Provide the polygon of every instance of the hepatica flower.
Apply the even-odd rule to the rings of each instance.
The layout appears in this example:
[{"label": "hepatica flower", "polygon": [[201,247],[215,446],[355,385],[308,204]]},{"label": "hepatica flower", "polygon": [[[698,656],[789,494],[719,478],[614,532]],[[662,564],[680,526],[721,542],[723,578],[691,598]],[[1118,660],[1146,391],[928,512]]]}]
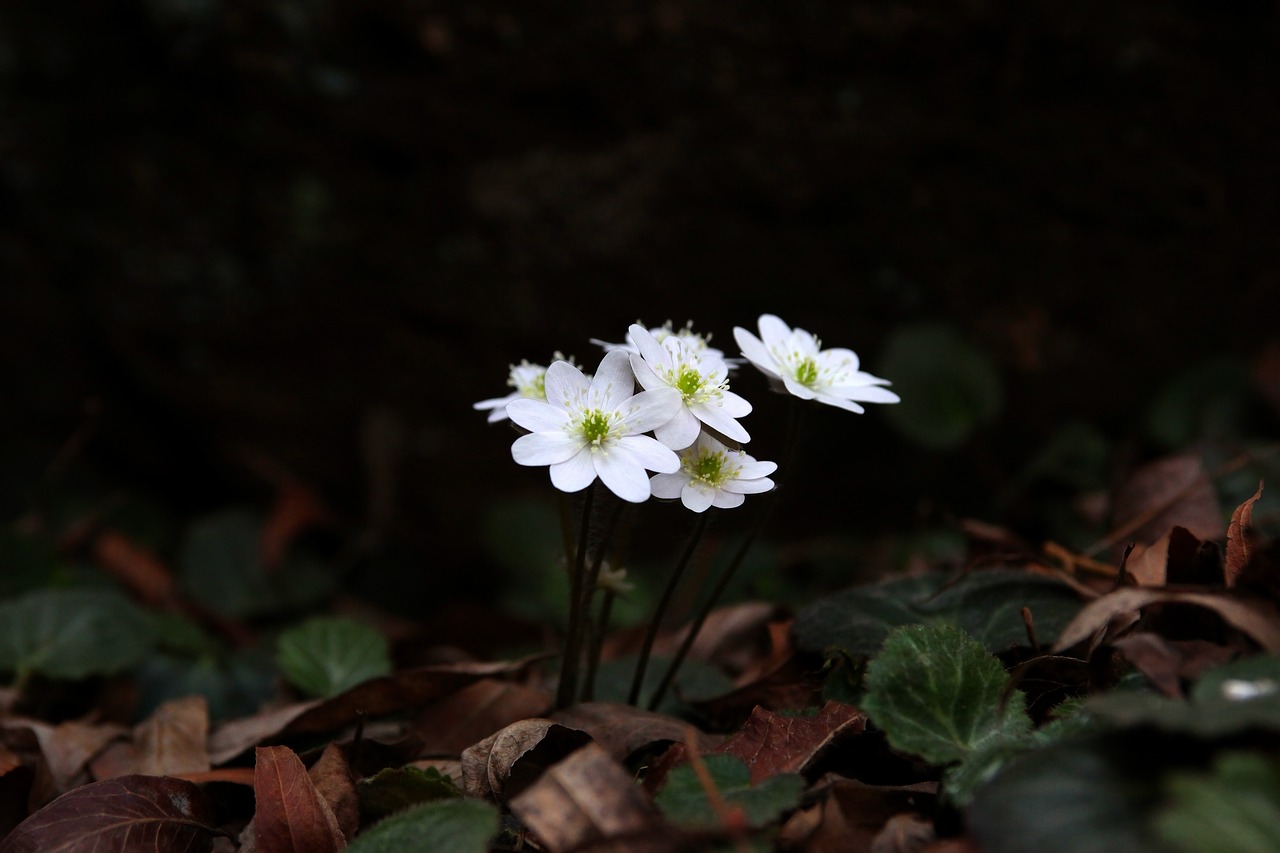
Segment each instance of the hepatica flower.
[{"label": "hepatica flower", "polygon": [[[645,330],[661,344],[670,338],[676,338],[684,342],[692,348],[702,353],[724,358],[724,352],[709,345],[710,336],[705,336],[693,330],[691,321],[679,329],[674,329],[672,321],[668,320],[660,327],[653,327]],[[601,346],[606,351],[620,350],[630,353],[640,353],[639,348],[633,334],[629,331],[623,343],[611,343],[598,339],[591,338],[591,342]]]},{"label": "hepatica flower", "polygon": [[[544,383],[547,367],[523,360],[519,365],[511,365],[507,385],[516,389],[505,396],[483,400],[472,405],[475,410],[489,410],[488,422],[492,423],[507,419],[506,406],[512,401],[523,398],[546,401]],[[554,360],[564,360],[564,356],[557,351],[554,355]]]},{"label": "hepatica flower", "polygon": [[656,497],[669,499],[680,498],[685,507],[700,514],[710,507],[733,508],[741,505],[745,500],[745,495],[770,491],[775,485],[769,477],[777,468],[775,463],[758,461],[745,452],[731,450],[709,434],[703,433],[692,446],[680,452],[680,471],[673,473],[659,473],[651,479],[652,494]]},{"label": "hepatica flower", "polygon": [[545,400],[522,398],[511,401],[505,409],[513,422],[531,432],[515,440],[511,452],[516,463],[527,466],[548,466],[553,485],[564,492],[576,492],[590,485],[597,477],[620,498],[639,504],[650,497],[650,482],[646,471],[674,472],[680,469],[680,461],[673,451],[645,433],[668,422],[681,407],[680,395],[668,387],[634,393],[634,378],[626,352],[607,352],[594,377],[589,379],[570,362],[558,361],[548,366],[544,379]]},{"label": "hepatica flower", "polygon": [[879,403],[898,403],[900,397],[883,387],[888,381],[859,370],[859,359],[853,351],[840,348],[822,349],[820,340],[806,330],[789,328],[779,317],[765,313],[758,320],[760,338],[741,327],[735,327],[734,336],[745,357],[769,378],[775,387],[780,384],[786,392],[803,399],[810,399],[858,413],[864,412],[860,402]]},{"label": "hepatica flower", "polygon": [[629,338],[635,342],[638,352],[630,354],[631,366],[640,385],[649,391],[669,387],[679,393],[681,406],[671,420],[655,429],[655,438],[672,449],[678,450],[693,445],[704,424],[729,439],[740,442],[749,441],[750,435],[735,419],[750,414],[752,407],[745,399],[728,390],[727,366],[723,358],[690,344],[679,336],[671,335],[660,341],[641,325],[630,326]]}]

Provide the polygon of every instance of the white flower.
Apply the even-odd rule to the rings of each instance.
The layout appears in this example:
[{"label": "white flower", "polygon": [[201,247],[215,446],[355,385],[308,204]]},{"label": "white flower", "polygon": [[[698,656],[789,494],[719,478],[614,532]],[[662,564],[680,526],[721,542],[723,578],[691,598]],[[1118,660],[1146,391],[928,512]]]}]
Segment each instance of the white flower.
[{"label": "white flower", "polygon": [[[725,354],[722,350],[709,346],[710,335],[705,336],[692,330],[692,321],[688,321],[681,329],[674,329],[672,321],[668,320],[660,327],[653,327],[645,330],[661,344],[670,338],[676,338],[683,341],[692,348],[704,354],[725,358]],[[630,353],[640,353],[639,348],[632,333],[628,331],[624,343],[611,343],[593,338],[589,341],[600,346],[606,351],[620,350]],[[727,363],[732,362],[726,358]]]},{"label": "white flower", "polygon": [[677,472],[656,474],[650,482],[654,497],[671,499],[679,497],[688,509],[700,513],[712,506],[723,508],[733,508],[742,505],[746,495],[767,492],[775,486],[769,476],[778,468],[774,462],[760,462],[745,452],[728,449],[712,436],[703,433],[692,447],[680,452],[681,469]]},{"label": "white flower", "polygon": [[858,413],[865,411],[857,402],[884,403],[898,403],[900,397],[883,387],[888,381],[859,370],[859,359],[853,351],[839,348],[822,350],[820,341],[813,334],[798,328],[793,330],[775,315],[766,314],[759,317],[760,339],[743,327],[735,327],[734,336],[744,355],[752,364],[768,376],[775,386],[780,383],[788,393],[803,399],[810,399]]},{"label": "white flower", "polygon": [[[511,365],[507,385],[516,390],[502,397],[488,399],[472,404],[475,410],[489,410],[487,421],[492,424],[507,418],[506,405],[514,400],[524,398],[545,401],[544,379],[548,367],[524,360],[518,365]],[[561,352],[555,352],[552,360],[565,360]],[[572,359],[567,360],[572,363]]]},{"label": "white flower", "polygon": [[745,399],[728,390],[727,367],[723,358],[708,353],[705,347],[698,349],[679,336],[671,335],[660,341],[639,324],[630,326],[628,337],[637,345],[638,352],[630,354],[630,363],[641,386],[648,390],[670,387],[679,392],[683,406],[669,422],[654,429],[655,438],[675,451],[692,445],[704,424],[732,441],[745,442],[750,440],[749,434],[735,419],[749,414],[753,408]]},{"label": "white flower", "polygon": [[546,401],[523,398],[512,401],[506,408],[510,419],[531,433],[516,439],[511,450],[516,463],[528,466],[549,465],[552,484],[563,492],[576,492],[590,485],[598,476],[610,490],[624,500],[639,503],[651,496],[647,471],[674,472],[681,466],[675,453],[645,433],[670,420],[680,407],[680,395],[672,389],[662,388],[633,395],[634,381],[627,354],[620,352],[606,353],[595,376],[589,380],[576,365],[561,360],[551,364],[544,375]]}]

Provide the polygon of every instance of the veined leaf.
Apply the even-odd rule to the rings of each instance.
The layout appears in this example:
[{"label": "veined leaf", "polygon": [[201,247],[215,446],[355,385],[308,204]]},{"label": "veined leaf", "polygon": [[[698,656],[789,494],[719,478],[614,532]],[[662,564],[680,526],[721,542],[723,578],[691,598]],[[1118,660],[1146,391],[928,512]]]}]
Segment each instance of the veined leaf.
[{"label": "veined leaf", "polygon": [[371,627],[347,618],[320,617],[312,619],[280,635],[277,647],[277,662],[288,681],[308,695],[319,697],[333,696],[368,679],[387,674],[391,671],[388,642],[384,636]]},{"label": "veined leaf", "polygon": [[151,624],[142,611],[122,595],[110,590],[92,589],[52,589],[37,591],[0,604],[0,671],[38,673],[54,678],[77,679],[93,675],[117,672],[139,663],[151,648],[153,635]]},{"label": "veined leaf", "polygon": [[493,805],[477,799],[448,799],[426,803],[403,811],[376,824],[363,832],[346,848],[349,853],[401,853],[414,850],[437,850],[455,853],[487,853],[489,840],[499,831],[499,813]]},{"label": "veined leaf", "polygon": [[[776,820],[785,812],[797,805],[806,785],[802,776],[790,773],[775,775],[753,786],[750,780],[750,770],[740,758],[726,754],[706,755],[703,760],[714,784],[727,806],[741,809],[749,826],[756,827],[764,826]],[[686,764],[672,770],[664,786],[654,800],[670,821],[684,826],[713,827],[720,825],[720,820],[709,803],[706,792],[692,767]]]}]

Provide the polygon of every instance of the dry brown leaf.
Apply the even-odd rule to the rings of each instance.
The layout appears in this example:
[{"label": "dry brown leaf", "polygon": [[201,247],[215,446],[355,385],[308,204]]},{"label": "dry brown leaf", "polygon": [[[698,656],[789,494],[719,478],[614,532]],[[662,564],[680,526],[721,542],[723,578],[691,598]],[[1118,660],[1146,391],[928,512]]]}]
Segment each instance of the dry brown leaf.
[{"label": "dry brown leaf", "polygon": [[299,757],[285,746],[258,748],[255,753],[255,777],[254,781],[255,811],[252,821],[252,834],[258,853],[334,853],[346,847],[346,841],[332,811],[316,789]]},{"label": "dry brown leaf", "polygon": [[515,675],[525,670],[534,662],[541,659],[541,655],[510,662],[446,664],[403,670],[388,676],[368,680],[334,697],[295,704],[225,723],[214,730],[209,737],[210,758],[215,765],[223,763],[265,740],[293,734],[313,734],[335,731],[355,723],[361,716],[376,717],[423,706],[485,678]]},{"label": "dry brown leaf", "polygon": [[282,562],[290,546],[300,533],[332,522],[332,514],[312,491],[293,481],[286,481],[281,487],[261,534],[260,547],[263,565],[269,569],[274,569]]},{"label": "dry brown leaf", "polygon": [[869,853],[874,849],[894,850],[893,847],[872,848],[878,842],[882,845],[892,843],[894,835],[884,835],[887,825],[897,816],[930,811],[935,798],[935,783],[929,783],[907,786],[874,786],[847,779],[837,779],[826,787],[824,800],[807,813],[799,812],[785,823],[779,838],[790,845],[810,853]]},{"label": "dry brown leaf", "polygon": [[842,741],[861,734],[865,729],[867,716],[851,706],[828,701],[814,717],[786,717],[757,707],[742,729],[712,751],[732,755],[742,760],[749,768],[753,785],[774,775],[801,772],[811,769],[830,748]]},{"label": "dry brown leaf", "polygon": [[1156,460],[1138,469],[1118,491],[1114,503],[1114,517],[1119,526],[1107,538],[1110,543],[1122,543],[1132,540],[1145,545],[1154,542],[1175,526],[1184,527],[1199,539],[1211,539],[1220,535],[1222,515],[1216,492],[1199,456],[1194,454],[1179,454]]},{"label": "dry brown leaf", "polygon": [[358,829],[360,820],[358,795],[345,754],[338,745],[331,743],[324,750],[320,758],[309,770],[308,774],[317,791],[330,808],[344,837],[349,839],[353,837]]},{"label": "dry brown leaf", "polygon": [[[538,781],[510,801],[510,809],[536,836],[544,848],[554,853],[585,848],[611,850],[620,853],[651,853],[672,849],[665,839],[655,810],[635,785],[631,774],[597,744],[589,743],[547,769]],[[614,843],[603,846],[611,838]]]},{"label": "dry brown leaf", "polygon": [[93,542],[93,555],[95,562],[123,584],[141,601],[152,606],[162,606],[175,599],[175,581],[172,573],[159,557],[120,532],[106,529]]},{"label": "dry brown leaf", "polygon": [[125,727],[112,724],[96,725],[77,722],[69,722],[54,726],[31,720],[10,720],[5,723],[5,728],[16,727],[28,728],[36,739],[47,769],[50,788],[46,793],[51,797],[64,793],[88,780],[88,763],[111,742],[126,737],[129,731]]},{"label": "dry brown leaf", "polygon": [[618,703],[588,702],[575,705],[557,712],[553,716],[554,720],[571,728],[586,732],[616,760],[623,761],[637,751],[661,742],[685,742],[690,734],[696,738],[699,748],[705,751],[714,747],[719,740],[674,717]]},{"label": "dry brown leaf", "polygon": [[895,815],[888,820],[883,828],[870,845],[870,853],[921,853],[935,838],[934,822],[917,813],[904,813]]},{"label": "dry brown leaf", "polygon": [[95,779],[102,779],[131,774],[170,776],[209,770],[211,766],[207,749],[209,722],[206,699],[201,696],[191,696],[168,701],[159,706],[150,718],[135,727],[132,742],[115,743],[92,761],[91,770]]},{"label": "dry brown leaf", "polygon": [[1224,572],[1227,587],[1234,587],[1238,578],[1248,565],[1258,547],[1258,535],[1253,525],[1253,507],[1262,495],[1263,485],[1260,481],[1258,488],[1252,497],[1240,504],[1233,512],[1228,530]]},{"label": "dry brown leaf", "polygon": [[1177,699],[1183,696],[1182,681],[1195,679],[1207,669],[1227,663],[1236,656],[1238,650],[1200,640],[1178,641],[1166,639],[1148,630],[1117,639],[1113,644],[1130,663],[1160,692]]},{"label": "dry brown leaf", "polygon": [[1112,619],[1154,604],[1182,604],[1198,606],[1213,611],[1227,623],[1250,637],[1269,653],[1280,653],[1280,613],[1272,603],[1259,599],[1242,597],[1225,592],[1204,592],[1130,587],[1117,590],[1088,603],[1072,620],[1063,631],[1054,647],[1054,652],[1060,652],[1096,635],[1110,624]]},{"label": "dry brown leaf", "polygon": [[430,705],[414,719],[410,729],[422,740],[421,754],[460,754],[462,750],[510,724],[526,719],[544,715],[553,705],[552,693],[544,689],[491,679],[484,679]]},{"label": "dry brown leaf", "polygon": [[549,719],[529,719],[512,724],[463,751],[461,756],[463,789],[467,796],[489,799],[502,804],[532,784],[545,769],[590,741],[590,736],[584,732],[561,725]]},{"label": "dry brown leaf", "polygon": [[821,681],[814,671],[813,662],[800,656],[794,656],[756,681],[744,685],[722,696],[693,703],[709,722],[710,728],[730,730],[740,727],[757,706],[773,710],[810,707],[820,701]]}]

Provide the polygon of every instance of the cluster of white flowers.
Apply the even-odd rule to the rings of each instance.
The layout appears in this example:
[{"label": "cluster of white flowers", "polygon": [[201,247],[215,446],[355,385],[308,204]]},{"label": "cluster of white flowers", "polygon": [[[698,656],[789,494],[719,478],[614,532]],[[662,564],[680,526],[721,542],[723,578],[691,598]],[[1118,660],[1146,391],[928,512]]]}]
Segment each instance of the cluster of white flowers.
[{"label": "cluster of white flowers", "polygon": [[[669,323],[653,329],[633,323],[621,345],[592,339],[607,351],[593,377],[559,354],[548,367],[526,362],[512,366],[508,384],[516,390],[505,396],[475,403],[475,409],[488,410],[490,423],[507,418],[528,432],[515,440],[511,452],[518,465],[549,467],[552,484],[564,492],[578,492],[599,478],[618,497],[634,503],[653,497],[679,499],[693,512],[740,506],[745,495],[771,491],[776,463],[758,461],[740,448],[751,437],[737,420],[752,412],[751,404],[729,389],[730,360],[689,325],[677,330]],[[857,356],[848,349],[821,350],[819,339],[801,329],[793,330],[772,314],[759,317],[760,338],[740,326],[733,331],[744,357],[767,376],[776,390],[861,413],[858,402],[895,403],[898,397],[884,387],[888,382],[859,370]]]}]

